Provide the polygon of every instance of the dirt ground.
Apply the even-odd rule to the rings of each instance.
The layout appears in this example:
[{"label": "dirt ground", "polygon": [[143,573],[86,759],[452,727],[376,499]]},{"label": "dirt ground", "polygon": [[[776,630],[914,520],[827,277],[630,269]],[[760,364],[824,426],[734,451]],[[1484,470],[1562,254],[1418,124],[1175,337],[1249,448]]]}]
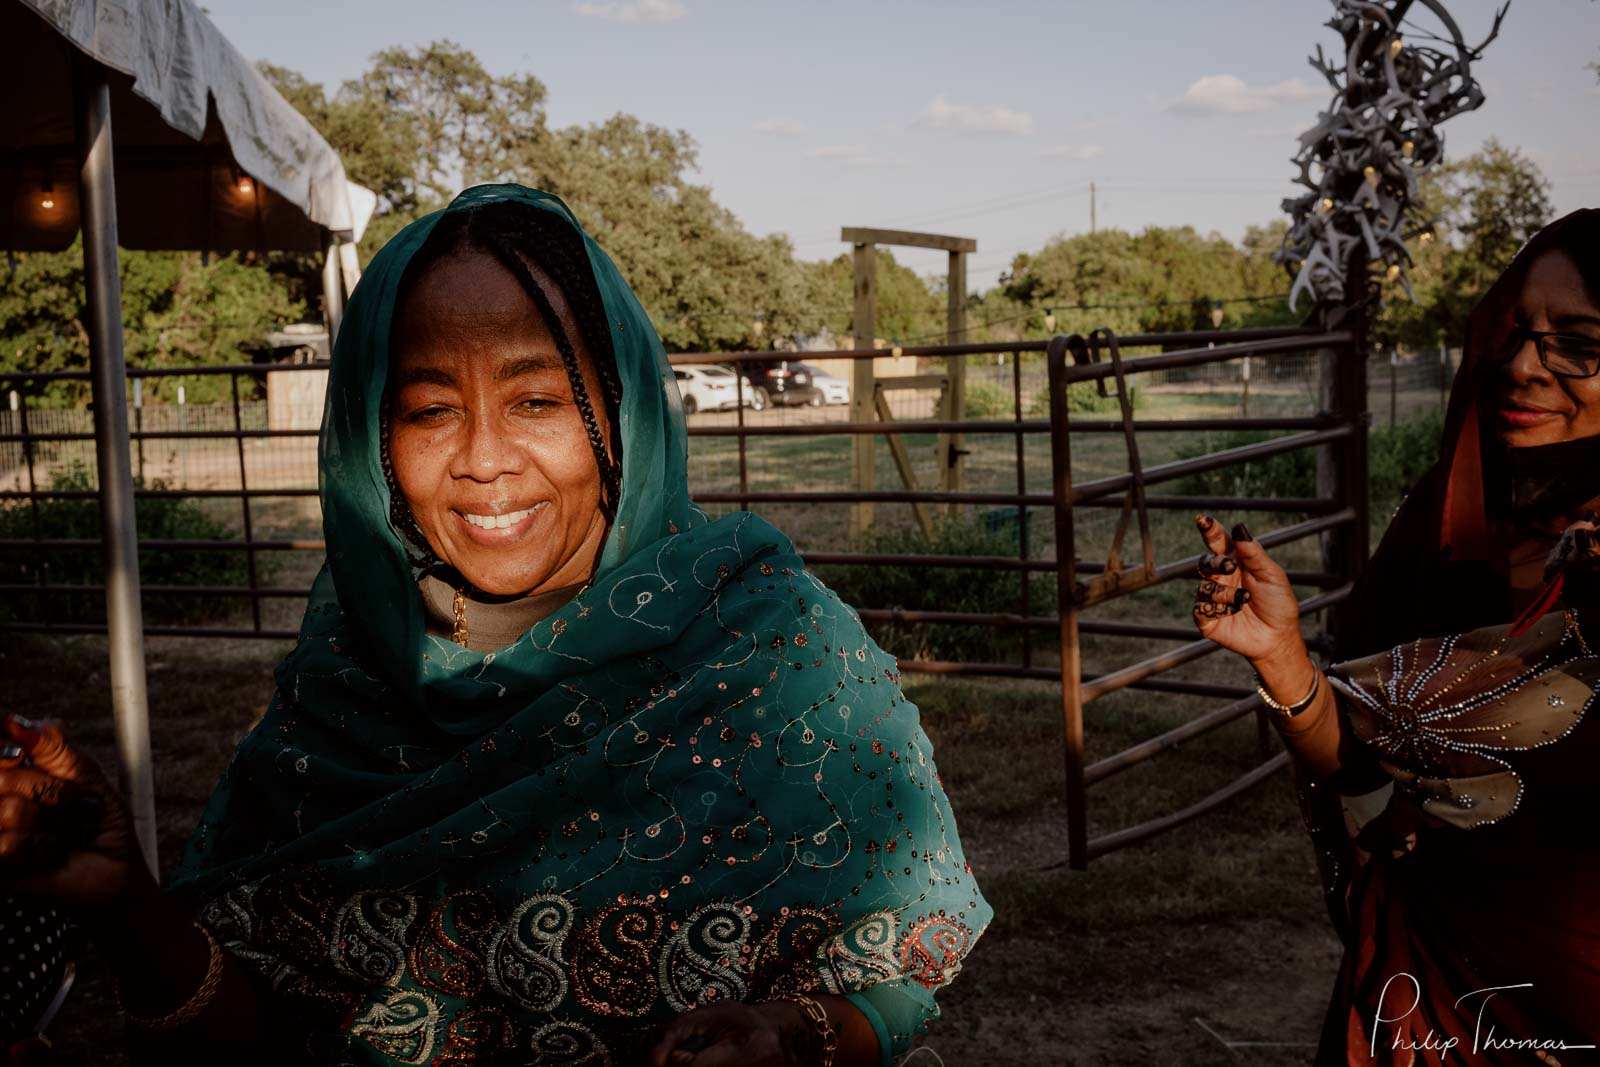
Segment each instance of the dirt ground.
[{"label": "dirt ground", "polygon": [[[1048,867],[1064,855],[1057,697],[1049,686],[935,682],[911,682],[957,811],[963,841],[997,917],[960,978],[939,997],[943,1011],[912,1067],[943,1065],[1307,1064],[1337,960],[1337,944],[1322,913],[1309,846],[1302,840],[1288,782],[1276,778],[1224,809],[1144,846],[1098,859],[1086,873]],[[163,862],[173,863],[232,747],[265,704],[280,643],[155,638],[148,647]],[[0,651],[0,686],[6,709],[63,718],[91,751],[109,762],[111,742],[104,640],[96,637],[47,640],[8,634]],[[1093,832],[1169,809],[1180,794],[1195,795],[1258,759],[1253,724],[1246,722],[1163,756],[1167,763],[1102,783],[1092,800]],[[90,958],[54,1032],[61,1064],[119,1065],[120,1030],[105,972]],[[1091,756],[1191,714],[1178,698],[1127,695],[1092,704]]]}]

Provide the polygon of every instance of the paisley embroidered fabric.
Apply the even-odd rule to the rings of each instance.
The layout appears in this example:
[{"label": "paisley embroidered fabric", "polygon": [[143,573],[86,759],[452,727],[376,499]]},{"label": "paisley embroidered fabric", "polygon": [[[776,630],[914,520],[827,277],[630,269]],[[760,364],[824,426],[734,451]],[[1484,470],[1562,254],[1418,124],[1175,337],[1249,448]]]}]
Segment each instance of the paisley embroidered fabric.
[{"label": "paisley embroidered fabric", "polygon": [[[1323,1037],[1319,1064],[1530,1064],[1537,1049],[1564,1064],[1585,1062],[1550,1045],[1484,1045],[1483,1034],[1509,1041],[1564,1041],[1569,1047],[1600,1040],[1600,844],[1592,823],[1600,789],[1592,769],[1600,752],[1600,724],[1590,712],[1600,675],[1600,660],[1591,649],[1584,611],[1552,613],[1514,639],[1506,626],[1412,642],[1329,671],[1347,726],[1394,784],[1383,814],[1361,828],[1358,843],[1365,863],[1350,889],[1350,941]],[[1447,1055],[1442,1043],[1458,1038],[1458,1051]],[[1307,783],[1312,794],[1330,784]]]},{"label": "paisley embroidered fabric", "polygon": [[[263,721],[245,738],[198,827],[174,883],[224,945],[261,973],[311,1062],[334,1064],[632,1064],[659,1024],[701,1003],[794,989],[848,995],[875,1026],[886,1065],[935,1016],[934,992],[954,977],[993,913],[974,884],[916,707],[903,696],[896,661],[869,638],[855,613],[807,571],[786,536],[749,512],[710,520],[687,497],[686,430],[672,375],[650,322],[605,254],[585,238],[617,352],[623,473],[619,505],[594,582],[491,652],[466,649],[433,631],[391,510],[378,439],[394,293],[437,215],[405,229],[374,260],[348,307],[331,370],[320,463],[329,561],[314,587],[297,646],[277,671],[277,693]],[[447,211],[510,201],[574,221],[558,199],[512,185],[469,189]]]}]

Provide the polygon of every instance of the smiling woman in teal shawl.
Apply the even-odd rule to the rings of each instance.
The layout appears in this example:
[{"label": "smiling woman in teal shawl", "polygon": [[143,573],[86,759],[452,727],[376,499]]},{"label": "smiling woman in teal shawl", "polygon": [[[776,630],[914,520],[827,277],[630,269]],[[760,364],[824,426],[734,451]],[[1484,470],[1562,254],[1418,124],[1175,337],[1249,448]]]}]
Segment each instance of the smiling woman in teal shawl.
[{"label": "smiling woman in teal shawl", "polygon": [[[647,316],[613,265],[558,199],[514,186],[485,186],[404,230],[376,257],[351,301],[332,365],[321,445],[322,500],[329,555],[267,714],[243,741],[194,835],[170,895],[100,884],[103,915],[197,914],[177,973],[138,991],[137,1017],[190,1010],[179,1025],[140,1032],[149,1049],[208,1048],[257,1028],[323,1063],[745,1064],[886,1063],[920,1032],[992,913],[976,888],[915,707],[901,693],[896,662],[868,637],[855,614],[809,572],[785,535],[748,512],[710,520],[687,495],[685,419],[669,366]],[[99,851],[115,853],[115,804]]]}]

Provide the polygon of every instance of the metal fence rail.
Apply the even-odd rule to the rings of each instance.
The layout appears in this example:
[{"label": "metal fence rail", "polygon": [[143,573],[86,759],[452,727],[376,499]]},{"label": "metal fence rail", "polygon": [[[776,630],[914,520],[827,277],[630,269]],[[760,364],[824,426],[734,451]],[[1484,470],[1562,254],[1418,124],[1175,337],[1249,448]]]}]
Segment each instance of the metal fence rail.
[{"label": "metal fence rail", "polygon": [[[914,611],[881,604],[856,604],[865,623],[982,626],[1017,634],[1020,663],[901,659],[906,673],[1036,679],[1061,682],[1070,863],[1076,866],[1210,811],[1280,767],[1282,756],[1268,758],[1232,784],[1160,819],[1089,840],[1086,788],[1181,743],[1262,709],[1253,693],[1235,686],[1169,676],[1171,672],[1217,650],[1187,626],[1082,617],[1092,607],[1193,573],[1198,554],[1159,563],[1150,531],[1151,512],[1244,509],[1304,516],[1259,537],[1268,547],[1365,527],[1365,362],[1355,329],[1294,328],[1113,336],[1106,332],[1041,341],[905,347],[926,368],[870,421],[809,417],[802,421],[747,412],[742,375],[733,411],[692,417],[689,436],[729,442],[738,474],[728,487],[695,490],[693,497],[707,506],[904,504],[920,521],[968,505],[1015,510],[1016,553],[980,556],[838,550],[803,551],[810,564],[951,568],[1018,575],[1015,612]],[[235,537],[147,537],[140,552],[240,553],[245,562],[243,584],[169,582],[145,585],[147,596],[230,599],[248,606],[248,624],[145,626],[149,636],[294,638],[296,631],[263,615],[263,606],[305,597],[304,585],[268,581],[258,563],[263,553],[322,553],[321,537],[271,534],[259,509],[274,501],[314,497],[314,422],[283,426],[261,394],[269,367],[132,369],[129,378],[226,377],[229,403],[182,412],[133,413],[129,446],[139,454],[134,469],[156,471],[137,499],[236,502]],[[0,396],[11,395],[11,412],[0,412],[0,483],[0,508],[31,510],[32,530],[0,536],[0,558],[100,550],[93,536],[42,536],[39,510],[51,502],[94,499],[94,486],[50,484],[48,479],[94,438],[81,413],[41,409],[29,401],[52,382],[88,380],[87,372],[0,375]],[[763,488],[752,483],[753,444],[800,439],[827,440],[879,438],[889,443],[906,484],[901,488]],[[1122,688],[1220,698],[1222,706],[1093,764],[1085,764],[1083,707]],[[1131,391],[1140,382],[1240,384],[1247,409],[1251,379],[1316,393],[1315,414],[1136,419]],[[1334,477],[1313,496],[1279,497],[1149,493],[1152,486],[1308,449],[1329,452]],[[93,581],[55,582],[41,565],[24,580],[0,580],[0,603],[9,607],[0,629],[72,634],[105,632],[95,620],[51,618],[52,598],[98,596],[105,586]],[[917,482],[905,438],[938,438],[937,463],[959,468],[963,442],[982,435],[1009,440],[1008,484],[979,487],[946,478],[925,489]],[[949,375],[953,361],[982,359],[991,384],[1005,380],[1011,417],[940,418],[940,381],[984,382],[981,374]],[[1150,435],[1225,433],[1255,430],[1280,436],[1142,466],[1138,442]],[[1097,674],[1084,671],[1079,636],[1089,634],[1186,643]],[[1345,595],[1360,557],[1347,548],[1325,553],[1321,568],[1292,572],[1295,582],[1324,590],[1302,605],[1307,614],[1333,608]],[[1128,460],[1122,472],[1073,479],[1073,438],[1121,438]],[[673,366],[748,363],[796,357],[796,353],[703,353],[671,356]],[[201,473],[160,485],[164,447],[187,458],[216,445]],[[1067,399],[1073,386],[1091,386],[1115,402],[1120,417],[1073,413]],[[1116,514],[1107,558],[1082,559],[1082,525]],[[1056,612],[1034,603],[1027,576],[1056,575]],[[1057,634],[1059,663],[1038,663],[1030,635]],[[804,352],[806,360],[874,360],[880,351]],[[263,449],[295,449],[293,469],[264,468]],[[271,366],[272,374],[325,372],[326,363]],[[1049,485],[1027,460],[1048,461]],[[1054,522],[1051,541],[1030,519]],[[1130,540],[1132,566],[1121,559],[1124,539]],[[1123,357],[1133,347],[1161,351]]]}]

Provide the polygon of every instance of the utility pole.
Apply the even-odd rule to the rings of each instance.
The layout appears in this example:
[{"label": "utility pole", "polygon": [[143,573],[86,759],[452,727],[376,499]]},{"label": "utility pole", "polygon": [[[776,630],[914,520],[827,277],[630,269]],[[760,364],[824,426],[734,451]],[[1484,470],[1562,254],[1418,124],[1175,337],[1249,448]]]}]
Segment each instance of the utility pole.
[{"label": "utility pole", "polygon": [[1089,184],[1090,202],[1090,231],[1091,235],[1096,234],[1096,187],[1095,183],[1092,179]]}]

